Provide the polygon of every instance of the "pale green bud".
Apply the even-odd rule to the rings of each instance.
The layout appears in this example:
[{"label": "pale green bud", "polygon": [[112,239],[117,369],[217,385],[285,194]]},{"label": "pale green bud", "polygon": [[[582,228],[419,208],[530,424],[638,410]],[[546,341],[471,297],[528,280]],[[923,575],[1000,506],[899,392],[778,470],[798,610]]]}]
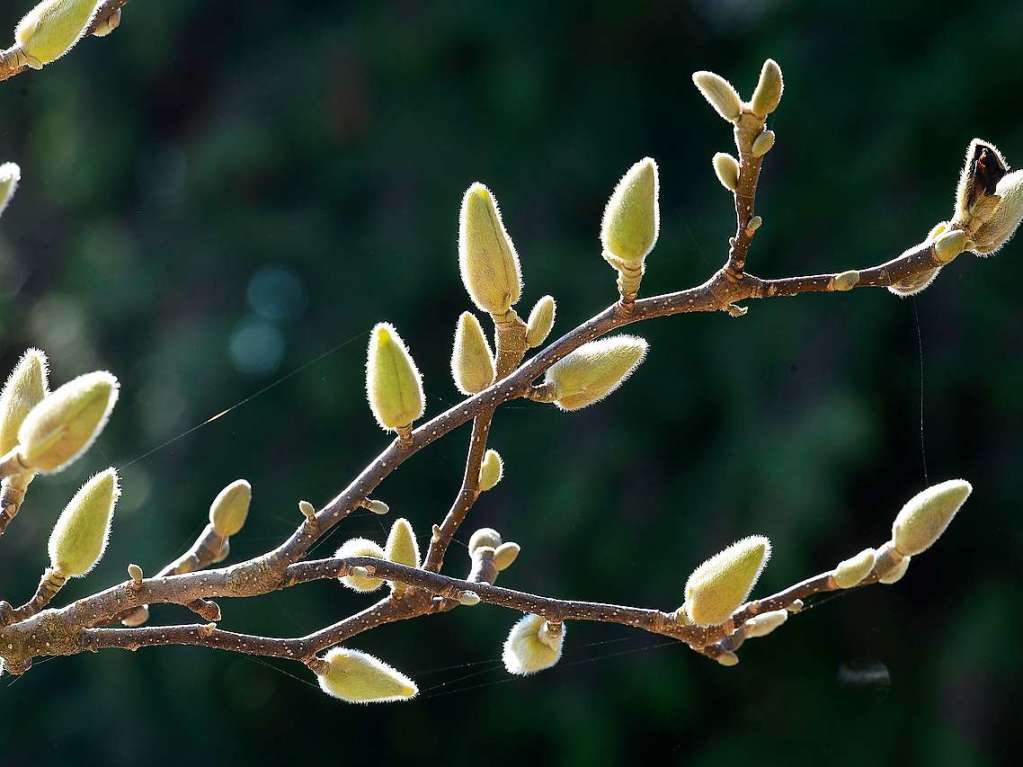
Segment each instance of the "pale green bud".
[{"label": "pale green bud", "polygon": [[735,157],[731,156],[730,154],[718,152],[712,158],[713,167],[716,175],[720,183],[729,191],[734,192],[738,186],[739,170],[739,164]]},{"label": "pale green bud", "polygon": [[478,548],[487,547],[495,549],[502,544],[502,538],[498,531],[491,528],[481,528],[474,532],[469,541],[468,549],[471,556]]},{"label": "pale green bud", "polygon": [[917,555],[928,549],[942,534],[958,511],[972,492],[972,485],[964,480],[948,480],[920,492],[906,503],[894,521],[892,539],[898,552],[904,555]]},{"label": "pale green bud", "polygon": [[20,166],[12,162],[0,164],[0,214],[1,216],[15,193],[21,176]]},{"label": "pale green bud", "polygon": [[398,518],[393,523],[386,542],[385,549],[386,558],[392,562],[417,569],[420,565],[420,551],[412,528],[407,519]]},{"label": "pale green bud", "polygon": [[[355,538],[347,541],[335,552],[335,558],[368,557],[382,559],[386,558],[384,550],[373,541],[363,538]],[[383,579],[371,577],[362,577],[355,575],[350,575],[339,578],[342,585],[355,591],[364,593],[375,591],[383,585]]]},{"label": "pale green bud", "polygon": [[765,130],[754,140],[751,148],[751,152],[754,157],[761,157],[767,153],[774,145],[776,137],[774,131],[770,130]]},{"label": "pale green bud", "polygon": [[770,556],[771,548],[769,540],[765,536],[755,535],[743,538],[701,564],[690,576],[686,583],[684,609],[691,622],[700,626],[718,625],[726,621],[731,615],[748,597]]},{"label": "pale green bud", "polygon": [[364,505],[367,510],[376,515],[385,515],[389,513],[389,505],[381,500],[369,499]]},{"label": "pale green bud", "polygon": [[451,364],[452,375],[457,389],[463,394],[472,395],[481,392],[495,382],[496,370],[494,355],[478,319],[469,312],[463,312],[460,316],[456,327]]},{"label": "pale green bud", "polygon": [[92,477],[74,496],[61,514],[49,538],[48,551],[52,568],[68,578],[85,576],[98,563],[105,550],[115,506],[120,492],[116,469],[110,468]]},{"label": "pale green bud", "polygon": [[324,658],[328,666],[325,672],[318,675],[321,688],[327,694],[350,703],[392,702],[411,699],[418,694],[418,688],[411,679],[373,656],[363,652],[340,647],[328,651]]},{"label": "pale green bud", "polygon": [[494,555],[494,563],[499,571],[503,571],[509,568],[519,556],[521,549],[517,543],[512,542],[508,542],[499,545],[495,550]]},{"label": "pale green bud", "polygon": [[0,456],[5,454],[18,445],[18,430],[28,414],[48,393],[48,375],[46,355],[38,349],[30,348],[22,356],[8,378],[0,394]]},{"label": "pale green bud", "polygon": [[851,588],[859,584],[873,569],[876,559],[876,551],[872,548],[867,548],[855,556],[841,562],[834,571],[832,575],[837,585],[843,589]]},{"label": "pale green bud", "polygon": [[747,620],[744,624],[744,633],[746,638],[758,638],[766,636],[785,623],[788,617],[788,611],[783,609],[763,613]]},{"label": "pale green bud", "polygon": [[223,537],[229,537],[238,533],[243,527],[247,517],[252,497],[251,486],[245,479],[239,479],[225,487],[217,496],[211,504],[209,512],[209,519],[215,531]]},{"label": "pale green bud", "polygon": [[485,453],[480,469],[478,486],[480,491],[484,492],[489,490],[496,486],[501,480],[503,476],[503,460],[498,452],[492,449],[488,449]]},{"label": "pale green bud", "polygon": [[479,182],[470,186],[463,198],[459,223],[459,263],[462,280],[471,299],[478,308],[493,315],[503,315],[520,299],[522,282],[519,260],[513,244],[505,229],[496,201],[488,188]]},{"label": "pale green bud", "polygon": [[545,383],[551,387],[554,393],[554,400],[558,407],[567,411],[577,410],[599,401],[617,389],[632,373],[644,359],[649,345],[644,339],[628,335],[617,335],[586,343],[549,368],[545,376]]},{"label": "pale green bud", "polygon": [[15,30],[15,38],[31,67],[37,69],[61,57],[79,41],[90,25],[96,11],[102,0],[44,0],[22,18]]},{"label": "pale green bud", "polygon": [[960,230],[953,230],[938,235],[934,240],[935,259],[946,265],[963,252],[967,242],[967,237],[966,233]]},{"label": "pale green bud", "polygon": [[641,265],[656,243],[659,231],[659,184],[657,163],[651,158],[646,157],[633,165],[618,182],[605,208],[602,221],[600,238],[605,258],[614,266],[618,263],[636,268]]},{"label": "pale green bud", "polygon": [[772,59],[767,59],[763,65],[758,83],[750,102],[750,108],[757,116],[763,119],[776,110],[782,97],[784,87],[782,73],[777,63]]},{"label": "pale green bud", "polygon": [[544,342],[552,330],[555,321],[556,309],[556,303],[552,296],[547,295],[539,299],[533,307],[528,317],[526,336],[527,348],[536,348]]},{"label": "pale green bud", "polygon": [[65,384],[47,396],[29,412],[19,428],[18,437],[22,462],[31,470],[47,473],[60,471],[79,457],[88,449],[104,427],[118,398],[118,381],[111,373],[98,371],[80,376]]},{"label": "pale green bud", "polygon": [[741,111],[741,100],[735,88],[726,79],[715,73],[707,71],[698,71],[691,76],[694,83],[704,97],[721,117],[728,121],[733,122],[739,118]]},{"label": "pale green bud", "polygon": [[425,408],[425,397],[420,373],[396,329],[390,323],[378,323],[371,332],[367,361],[367,396],[373,415],[383,430],[396,430],[408,428],[412,422],[422,416]]},{"label": "pale green bud", "polygon": [[551,625],[541,615],[527,614],[513,626],[503,647],[502,659],[508,672],[517,675],[528,675],[554,666],[561,658],[566,630],[564,624]]}]

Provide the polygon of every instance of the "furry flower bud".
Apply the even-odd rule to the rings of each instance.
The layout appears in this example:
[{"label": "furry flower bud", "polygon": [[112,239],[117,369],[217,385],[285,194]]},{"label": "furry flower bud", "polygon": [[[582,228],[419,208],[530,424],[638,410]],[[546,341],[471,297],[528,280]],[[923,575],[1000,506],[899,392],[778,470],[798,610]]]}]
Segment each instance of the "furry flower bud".
[{"label": "furry flower bud", "polygon": [[941,535],[972,492],[972,486],[964,480],[949,480],[933,486],[919,493],[907,502],[894,520],[892,539],[899,554],[911,556],[918,555],[929,548]]},{"label": "furry flower bud", "polygon": [[782,96],[784,87],[782,73],[778,64],[773,59],[767,59],[763,65],[758,83],[750,102],[750,108],[757,116],[763,119],[778,108]]},{"label": "furry flower bud", "polygon": [[43,0],[23,17],[15,29],[15,38],[30,67],[37,69],[61,57],[79,41],[90,25],[101,0]]},{"label": "furry flower bud", "polygon": [[478,319],[471,312],[464,312],[460,315],[456,328],[451,364],[452,375],[457,389],[463,394],[468,395],[477,394],[491,385],[496,378],[496,371],[494,355]]},{"label": "furry flower bud", "polygon": [[521,549],[517,543],[512,542],[509,542],[498,545],[494,554],[494,563],[499,571],[503,571],[509,568],[519,556]]},{"label": "furry flower bud", "polygon": [[[420,553],[413,529],[407,519],[398,518],[393,523],[385,545],[385,554],[387,559],[392,562],[417,569],[420,565]],[[395,592],[401,592],[406,588],[405,584],[390,580],[390,585]]]},{"label": "furry flower bud", "polygon": [[20,166],[12,162],[0,164],[0,214],[1,216],[15,193],[21,176]]},{"label": "furry flower bud", "polygon": [[568,411],[578,410],[602,399],[617,389],[632,373],[644,359],[649,345],[644,339],[628,335],[617,335],[586,343],[549,368],[544,381],[552,390],[555,402],[560,409]]},{"label": "furry flower bud", "polygon": [[552,330],[555,321],[556,309],[556,303],[552,296],[547,295],[539,299],[533,307],[528,318],[526,336],[527,348],[536,348],[544,342]]},{"label": "furry flower bud", "polygon": [[1023,217],[1023,171],[1009,172],[1009,167],[994,144],[975,138],[967,148],[966,161],[959,180],[953,226],[967,231],[970,242],[966,247],[980,255],[988,255],[997,251],[1013,236]]},{"label": "furry flower bud", "polygon": [[962,253],[967,243],[967,237],[966,233],[960,230],[953,230],[941,234],[934,239],[935,257],[944,264],[951,262],[957,256]]},{"label": "furry flower bud", "polygon": [[[368,557],[382,559],[386,558],[384,550],[373,541],[363,538],[354,538],[345,542],[335,553],[335,558]],[[350,575],[339,578],[342,585],[355,591],[364,593],[375,591],[383,585],[383,579],[356,575]]]},{"label": "furry flower bud", "polygon": [[868,548],[851,558],[842,561],[833,572],[833,577],[837,585],[843,589],[851,588],[859,584],[873,569],[876,559],[876,553],[874,549]]},{"label": "furry flower bud", "polygon": [[496,486],[501,480],[503,476],[503,460],[498,452],[492,449],[488,449],[485,454],[480,469],[478,486],[480,491],[484,492],[489,490]]},{"label": "furry flower bud", "polygon": [[493,315],[504,315],[520,299],[522,283],[519,259],[512,242],[504,226],[496,201],[488,188],[479,182],[470,186],[463,197],[459,225],[459,263],[462,280],[471,299],[478,308]]},{"label": "furry flower bud", "polygon": [[741,100],[735,88],[726,79],[715,73],[707,71],[698,71],[691,76],[694,83],[704,97],[721,117],[730,122],[734,122],[739,118],[741,111]]},{"label": "furry flower bud", "polygon": [[783,609],[763,613],[747,620],[744,624],[744,633],[746,638],[758,638],[766,636],[786,622],[788,615],[788,611]]},{"label": "furry flower bud", "polygon": [[378,323],[371,332],[367,361],[367,395],[371,410],[380,427],[386,431],[405,429],[423,414],[425,407],[425,397],[420,373],[396,329],[390,323]]},{"label": "furry flower bud", "polygon": [[60,471],[79,457],[88,449],[106,424],[118,396],[118,382],[114,376],[103,370],[80,376],[60,387],[46,397],[29,412],[19,428],[18,436],[22,462],[32,470],[47,473]]},{"label": "furry flower bud", "polygon": [[685,601],[683,608],[690,621],[700,626],[713,626],[725,622],[738,607],[746,600],[770,556],[771,548],[769,540],[763,536],[756,535],[743,538],[701,564],[690,576],[685,587]]},{"label": "furry flower bud", "polygon": [[565,624],[550,625],[541,615],[527,614],[513,626],[503,647],[502,659],[508,672],[517,675],[528,675],[554,666],[561,658],[565,633]]},{"label": "furry flower bud", "polygon": [[238,533],[242,528],[246,520],[250,505],[252,496],[250,483],[243,479],[239,479],[225,487],[217,496],[211,504],[209,512],[209,519],[214,529],[220,536],[229,537]]},{"label": "furry flower bud", "polygon": [[618,182],[605,208],[601,228],[601,241],[605,257],[613,266],[616,262],[635,267],[639,267],[657,242],[659,227],[659,184],[657,163],[651,158],[647,157],[634,164]]},{"label": "furry flower bud", "polygon": [[482,528],[475,531],[469,539],[468,549],[471,556],[478,548],[487,547],[496,549],[502,542],[502,538],[498,531],[491,528]]},{"label": "furry flower bud", "polygon": [[734,192],[737,188],[739,175],[739,164],[735,157],[726,153],[718,152],[713,156],[712,161],[715,173],[720,183],[730,192]]},{"label": "furry flower bud", "polygon": [[328,666],[324,672],[318,675],[320,688],[329,695],[350,703],[392,702],[411,699],[418,694],[418,688],[410,678],[375,657],[363,652],[336,646],[323,657]]},{"label": "furry flower bud", "polygon": [[116,469],[110,468],[92,477],[74,496],[61,514],[50,536],[48,550],[52,568],[67,577],[80,577],[92,570],[105,551],[114,509],[120,492]]},{"label": "furry flower bud", "polygon": [[761,157],[771,150],[775,142],[776,137],[774,131],[770,130],[765,130],[752,142],[751,152],[754,157]]},{"label": "furry flower bud", "polygon": [[18,444],[18,430],[32,408],[44,398],[48,391],[48,373],[45,353],[37,349],[28,349],[22,356],[8,378],[0,394],[0,455],[6,454]]}]

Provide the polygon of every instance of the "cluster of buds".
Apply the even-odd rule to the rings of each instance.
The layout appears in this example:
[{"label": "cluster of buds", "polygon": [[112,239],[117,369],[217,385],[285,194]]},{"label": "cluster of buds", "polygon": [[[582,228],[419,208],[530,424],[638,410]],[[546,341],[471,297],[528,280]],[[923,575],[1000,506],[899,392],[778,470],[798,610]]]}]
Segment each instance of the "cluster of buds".
[{"label": "cluster of buds", "polygon": [[[393,522],[383,547],[369,539],[360,537],[351,539],[343,543],[335,553],[335,557],[340,558],[366,557],[388,561],[412,568],[418,568],[422,565],[418,543],[412,527],[407,519],[399,518]],[[375,591],[384,585],[385,580],[374,576],[372,569],[364,566],[357,566],[350,569],[347,574],[339,578],[340,584],[356,592],[366,593]],[[406,592],[406,585],[393,581],[387,581],[394,596],[399,596]]]}]

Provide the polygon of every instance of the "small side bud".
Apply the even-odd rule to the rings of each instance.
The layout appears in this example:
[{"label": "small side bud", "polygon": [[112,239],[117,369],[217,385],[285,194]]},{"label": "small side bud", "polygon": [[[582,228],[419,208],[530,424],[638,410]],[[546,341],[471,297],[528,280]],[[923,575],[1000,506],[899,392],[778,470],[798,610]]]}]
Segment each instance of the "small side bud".
[{"label": "small side bud", "polygon": [[724,623],[747,598],[760,575],[770,556],[771,548],[769,540],[763,536],[755,535],[740,540],[704,562],[690,575],[685,587],[685,602],[683,607],[690,620],[698,626],[712,626]]},{"label": "small side bud", "polygon": [[728,651],[723,651],[714,658],[717,663],[725,667],[733,667],[739,664],[739,658],[734,652]]},{"label": "small side bud", "polygon": [[243,479],[239,479],[226,486],[216,497],[210,506],[209,519],[215,531],[222,537],[230,537],[238,533],[245,524],[251,501],[252,493],[250,483]]},{"label": "small side bud", "polygon": [[[385,552],[379,545],[372,541],[364,538],[356,538],[346,541],[335,553],[335,558],[370,557],[380,559],[385,559]],[[363,593],[375,591],[383,585],[383,579],[356,575],[352,574],[338,578],[342,585],[355,591]]]},{"label": "small side bud", "polygon": [[[417,541],[410,523],[405,518],[398,518],[393,523],[386,542],[385,549],[386,558],[392,562],[417,569],[420,565],[420,553]],[[398,594],[405,589],[407,585],[394,581],[390,581],[391,588]]]},{"label": "small side bud", "polygon": [[16,192],[21,176],[20,168],[16,163],[10,162],[0,164],[0,215],[2,215]]},{"label": "small side bud", "polygon": [[141,586],[144,576],[142,568],[138,565],[133,563],[128,565],[127,571],[129,576],[132,581],[134,589]]},{"label": "small side bud", "polygon": [[935,254],[935,258],[943,264],[948,264],[964,251],[967,241],[967,237],[966,233],[960,230],[953,230],[941,234],[936,237],[933,244]]},{"label": "small side bud", "polygon": [[375,657],[360,651],[338,647],[329,651],[324,658],[326,665],[322,673],[317,673],[321,689],[328,695],[350,703],[393,702],[411,699],[418,694],[418,688],[410,678]]},{"label": "small side bud", "polygon": [[369,511],[374,514],[382,516],[388,514],[390,510],[389,505],[381,500],[371,499],[367,499],[363,506]]},{"label": "small side bud", "polygon": [[773,148],[776,137],[774,131],[770,130],[765,130],[754,140],[751,148],[751,152],[754,157],[762,157]]},{"label": "small side bud", "polygon": [[519,556],[521,549],[517,543],[511,542],[500,544],[496,549],[494,555],[494,563],[499,571],[503,571],[509,568]]},{"label": "small side bud", "polygon": [[23,17],[15,29],[15,38],[21,50],[29,60],[29,66],[37,69],[61,57],[79,41],[90,25],[101,0],[43,0]]},{"label": "small side bud", "polygon": [[473,591],[462,591],[459,595],[458,600],[461,605],[466,606],[474,606],[479,604],[481,600],[480,595]]},{"label": "small side bud", "polygon": [[109,35],[120,26],[122,18],[122,9],[118,9],[101,21],[95,28],[92,33],[96,37],[102,38]]},{"label": "small side bud", "polygon": [[556,303],[552,296],[546,294],[536,302],[528,316],[526,336],[527,348],[536,348],[544,342],[552,330],[555,321],[556,311]]},{"label": "small side bud", "polygon": [[741,113],[741,100],[735,88],[726,79],[715,73],[707,71],[697,71],[692,76],[692,80],[700,92],[708,102],[722,118],[730,122],[736,121]]},{"label": "small side bud", "polygon": [[118,398],[118,381],[109,372],[99,371],[83,375],[65,384],[47,396],[29,412],[20,426],[18,435],[23,463],[34,471],[53,473],[61,470],[73,462],[88,449],[104,427]]},{"label": "small side bud", "polygon": [[298,505],[299,511],[308,522],[313,523],[316,521],[316,510],[313,504],[304,500],[299,500]]},{"label": "small side bud", "polygon": [[517,675],[528,675],[554,666],[561,658],[565,633],[564,624],[551,625],[541,615],[529,614],[518,621],[512,628],[504,645],[502,658],[508,672]]},{"label": "small side bud", "polygon": [[397,431],[409,428],[413,421],[421,417],[426,406],[421,376],[405,344],[393,326],[388,323],[378,323],[371,332],[367,360],[367,396],[372,412],[380,427],[386,431]]},{"label": "small side bud", "polygon": [[778,64],[772,59],[767,59],[763,65],[758,83],[750,102],[750,108],[757,116],[763,119],[776,110],[780,103],[784,87],[782,73]]},{"label": "small side bud", "polygon": [[552,389],[554,402],[561,410],[574,411],[592,404],[604,398],[621,386],[644,360],[648,347],[644,339],[628,335],[618,335],[604,338],[584,344],[549,368],[545,376],[545,382]]},{"label": "small side bud", "polygon": [[739,164],[735,157],[727,153],[717,152],[712,159],[713,167],[716,175],[720,183],[730,192],[735,192],[738,185],[739,171]]},{"label": "small side bud", "polygon": [[878,582],[887,585],[893,585],[902,579],[906,573],[912,557],[907,556],[894,563],[892,567],[883,575],[879,576]]},{"label": "small side bud", "polygon": [[488,188],[479,182],[470,186],[463,198],[459,221],[459,268],[464,285],[472,301],[481,310],[497,316],[506,314],[521,296],[522,280],[518,255],[504,226],[496,200]]},{"label": "small side bud", "polygon": [[919,493],[906,503],[895,519],[892,530],[892,539],[898,552],[904,555],[911,556],[917,555],[928,549],[942,534],[972,492],[972,486],[964,480],[950,480],[933,486]]},{"label": "small side bud", "polygon": [[52,568],[68,578],[81,577],[91,571],[101,558],[106,548],[114,510],[120,491],[116,469],[110,468],[92,477],[74,496],[61,514],[50,536],[48,550]]},{"label": "small side bud", "polygon": [[502,544],[502,537],[497,531],[491,528],[481,528],[474,532],[469,541],[468,549],[471,556],[478,548],[487,547],[495,549]]},{"label": "small side bud", "polygon": [[754,234],[763,225],[763,220],[761,216],[755,214],[750,220],[746,228],[747,233],[750,235]]},{"label": "small side bud", "polygon": [[481,466],[479,474],[478,488],[482,492],[488,491],[497,485],[502,480],[504,467],[503,460],[498,452],[492,449],[488,449],[485,453]]},{"label": "small side bud", "polygon": [[849,270],[836,275],[833,281],[833,290],[843,292],[851,290],[859,283],[860,277],[860,273],[856,270]]},{"label": "small side bud", "polygon": [[832,575],[839,588],[846,589],[856,586],[872,571],[876,560],[876,551],[872,548],[867,548],[854,557],[842,561],[834,571]]},{"label": "small side bud", "polygon": [[22,356],[8,378],[0,394],[0,455],[4,455],[18,445],[18,430],[30,411],[45,397],[48,391],[48,374],[45,354],[37,349],[28,349]]},{"label": "small side bud", "polygon": [[477,317],[469,312],[462,312],[457,323],[451,361],[451,370],[456,387],[462,394],[471,395],[481,392],[495,382],[496,370],[494,355]]},{"label": "small side bud", "polygon": [[763,613],[747,620],[744,624],[744,632],[746,638],[758,638],[766,636],[785,623],[788,617],[788,611],[783,609]]}]

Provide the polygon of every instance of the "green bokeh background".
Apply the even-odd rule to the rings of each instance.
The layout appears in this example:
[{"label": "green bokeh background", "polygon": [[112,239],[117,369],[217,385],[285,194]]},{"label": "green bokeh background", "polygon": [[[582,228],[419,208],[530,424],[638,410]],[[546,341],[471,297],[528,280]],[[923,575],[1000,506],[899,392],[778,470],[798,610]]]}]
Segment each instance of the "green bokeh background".
[{"label": "green bokeh background", "polygon": [[[949,215],[963,148],[977,134],[1023,163],[1021,3],[964,4],[938,15],[930,2],[447,3],[241,0],[132,0],[115,35],[85,42],[65,61],[0,85],[0,159],[20,162],[24,181],[0,228],[0,356],[6,370],[28,344],[47,350],[57,382],[102,365],[122,378],[122,397],[110,426],[88,456],[62,475],[37,482],[0,549],[1,596],[16,601],[29,595],[45,562],[45,540],[59,510],[87,475],[109,465],[123,466],[125,493],[103,565],[60,597],[74,599],[120,580],[129,561],[153,572],[195,538],[210,500],[230,479],[249,477],[256,493],[249,525],[232,543],[235,558],[261,553],[294,529],[299,497],[323,503],[386,444],[362,398],[366,331],[385,318],[399,326],[424,373],[430,414],[458,401],[447,370],[454,319],[467,305],[455,263],[457,209],[463,189],[478,178],[494,189],[524,264],[523,312],[545,292],[558,298],[558,330],[566,331],[614,299],[613,274],[600,259],[596,234],[603,203],[621,172],[645,154],[661,163],[662,231],[643,286],[646,295],[701,283],[722,261],[734,215],[709,166],[712,152],[730,150],[730,133],[690,85],[692,70],[715,69],[748,94],[764,57],[776,57],[786,73],[786,97],[771,123],[779,138],[763,172],[751,271],[764,277],[866,266],[891,258]],[[921,377],[915,310],[924,346],[924,435],[930,480],[969,477],[976,493],[940,545],[914,563],[902,584],[843,596],[743,649],[740,667],[724,670],[676,645],[610,625],[571,625],[564,662],[536,678],[510,679],[495,661],[514,614],[487,606],[386,628],[351,641],[416,677],[423,695],[410,705],[349,707],[322,696],[303,667],[190,648],[101,653],[38,663],[24,678],[0,677],[0,762],[9,765],[396,763],[425,755],[456,764],[516,758],[575,765],[629,764],[641,751],[670,764],[1005,765],[1020,682],[1020,486],[1022,241],[990,260],[962,257],[915,303],[876,290],[755,303],[741,321],[722,314],[668,318],[637,327],[653,346],[647,363],[620,393],[575,415],[525,402],[501,410],[491,435],[507,466],[505,481],[477,504],[471,526],[494,525],[524,548],[504,584],[555,595],[675,608],[687,573],[706,556],[751,531],[771,536],[776,554],[759,587],[766,594],[884,540],[898,507],[925,484],[920,443]],[[367,604],[326,581],[242,603],[223,600],[226,628],[284,636],[306,634]],[[425,536],[457,490],[468,431],[464,428],[410,460],[378,493]],[[384,536],[384,521],[360,511],[316,551],[324,555],[352,535]],[[0,7],[0,29],[12,29],[29,0]],[[448,571],[465,573],[465,548],[454,547]],[[156,621],[190,620],[182,609],[155,610]],[[240,401],[229,414],[182,437],[187,430]]]}]

